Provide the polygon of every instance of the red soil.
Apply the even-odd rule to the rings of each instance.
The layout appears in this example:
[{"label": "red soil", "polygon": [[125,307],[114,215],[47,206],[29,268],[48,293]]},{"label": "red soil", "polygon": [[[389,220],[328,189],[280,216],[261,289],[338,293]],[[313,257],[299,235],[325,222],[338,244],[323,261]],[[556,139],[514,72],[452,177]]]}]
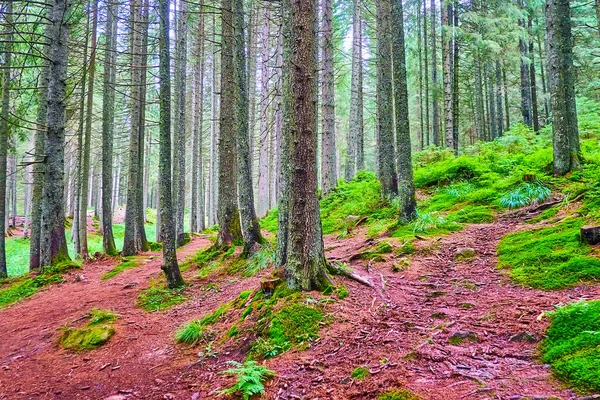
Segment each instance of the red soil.
[{"label": "red soil", "polygon": [[[540,340],[549,322],[541,314],[557,304],[599,297],[600,287],[584,286],[553,292],[547,292],[516,286],[496,266],[495,248],[501,236],[522,227],[518,220],[502,219],[495,224],[473,225],[461,232],[439,239],[417,242],[420,252],[412,257],[408,272],[391,273],[392,259],[370,265],[360,260],[349,263],[375,285],[376,290],[343,278],[334,278],[348,287],[351,295],[326,307],[334,321],[321,331],[321,337],[306,351],[291,350],[265,363],[278,374],[266,386],[268,399],[375,399],[380,392],[393,388],[406,388],[428,399],[465,399],[578,398],[573,392],[562,387],[536,357],[537,344],[522,340],[525,332]],[[186,280],[195,284],[189,290],[190,300],[165,312],[147,313],[135,305],[139,291],[148,286],[151,279],[161,277],[159,256],[106,282],[99,278],[114,266],[114,261],[101,260],[88,263],[84,268],[69,275],[65,283],[51,287],[33,297],[0,312],[0,399],[210,399],[219,397],[216,391],[232,384],[232,378],[217,373],[227,368],[226,360],[243,360],[240,343],[214,347],[219,356],[199,361],[197,353],[204,349],[174,345],[173,332],[183,323],[213,311],[220,305],[235,298],[242,291],[259,287],[259,277],[242,280],[230,277],[211,278],[211,290],[194,278],[195,271],[185,273]],[[117,333],[106,345],[92,352],[76,354],[63,350],[57,346],[58,329],[84,316],[91,308],[111,309],[123,316],[115,324]],[[360,233],[348,239],[326,238],[329,258],[345,261],[365,247],[365,235]],[[179,252],[180,260],[210,244],[206,239],[195,238]],[[473,261],[454,262],[455,248],[467,246],[477,250],[477,256]],[[368,367],[372,375],[361,381],[351,380],[350,374],[358,366]],[[451,345],[448,338],[454,335],[475,336],[477,340]]]}]

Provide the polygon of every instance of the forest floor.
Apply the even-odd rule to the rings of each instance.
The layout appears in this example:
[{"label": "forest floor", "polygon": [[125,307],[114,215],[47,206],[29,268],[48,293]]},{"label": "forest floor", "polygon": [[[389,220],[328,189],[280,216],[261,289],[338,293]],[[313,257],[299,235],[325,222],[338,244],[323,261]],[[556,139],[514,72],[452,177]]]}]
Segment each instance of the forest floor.
[{"label": "forest floor", "polygon": [[[348,288],[349,296],[327,305],[325,309],[332,321],[320,331],[320,337],[305,351],[293,349],[265,362],[267,367],[276,371],[276,376],[265,384],[267,399],[376,399],[378,394],[393,388],[407,389],[426,399],[577,399],[577,395],[559,383],[537,357],[537,346],[548,325],[544,312],[561,303],[600,297],[600,286],[586,285],[550,292],[521,287],[512,283],[504,270],[497,269],[496,247],[503,234],[533,227],[514,215],[502,215],[492,224],[468,225],[464,230],[438,238],[416,240],[417,252],[410,256],[410,267],[404,272],[392,272],[392,265],[400,258],[389,253],[382,262],[367,262],[353,257],[373,243],[360,228],[349,238],[325,237],[328,259],[344,261],[373,283],[374,288],[340,277],[333,278]],[[159,253],[147,253],[141,266],[126,270],[111,280],[99,279],[116,265],[114,259],[93,260],[66,276],[66,280],[0,312],[0,399],[206,399],[218,397],[218,391],[231,385],[234,379],[218,372],[228,368],[227,360],[244,360],[242,345],[228,342],[214,349],[214,357],[198,357],[199,348],[174,344],[173,334],[181,324],[211,312],[221,305],[236,298],[242,291],[259,287],[260,278],[271,271],[264,271],[252,278],[218,276],[204,279],[200,285],[193,268],[184,273],[186,281],[193,284],[187,291],[188,300],[163,312],[146,312],[136,304],[139,292],[161,277]],[[91,352],[73,353],[60,348],[57,343],[61,327],[82,319],[92,308],[111,309],[122,316],[115,323],[116,333],[107,344]],[[207,238],[196,237],[178,252],[180,261],[211,244]],[[456,249],[464,247],[474,248],[478,254],[472,260],[455,261]],[[361,366],[368,368],[371,373],[363,380],[351,379],[352,371]]]}]

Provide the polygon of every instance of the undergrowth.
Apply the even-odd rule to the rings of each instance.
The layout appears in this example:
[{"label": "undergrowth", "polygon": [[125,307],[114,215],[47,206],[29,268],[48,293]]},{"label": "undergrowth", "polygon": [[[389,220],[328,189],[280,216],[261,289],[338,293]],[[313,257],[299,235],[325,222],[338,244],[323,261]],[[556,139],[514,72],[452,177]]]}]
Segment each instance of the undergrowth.
[{"label": "undergrowth", "polygon": [[582,281],[597,281],[600,277],[600,259],[593,256],[594,249],[590,246],[581,242],[579,235],[579,231],[584,222],[583,218],[569,218],[554,226],[519,232],[507,235],[500,242],[498,248],[499,268],[510,268],[510,276],[518,283],[546,290],[559,289],[577,284]]},{"label": "undergrowth", "polygon": [[255,395],[259,395],[264,393],[264,387],[263,383],[267,380],[275,376],[275,371],[270,370],[263,366],[259,365],[254,361],[249,360],[243,364],[233,361],[227,361],[233,368],[220,372],[223,374],[237,377],[236,383],[232,386],[221,391],[222,394],[230,395],[239,394],[246,400]]},{"label": "undergrowth", "polygon": [[381,394],[376,398],[379,400],[421,400],[421,398],[415,394],[407,390],[403,389],[393,389]]},{"label": "undergrowth", "polygon": [[600,391],[600,338],[600,301],[595,301],[574,303],[557,309],[549,314],[551,322],[546,337],[540,346],[543,362],[550,364],[553,372],[558,378],[581,390],[596,392]]},{"label": "undergrowth", "polygon": [[122,272],[128,269],[132,269],[138,267],[141,263],[138,261],[127,259],[102,276],[100,280],[107,280],[112,278],[118,275]]},{"label": "undergrowth", "polygon": [[138,305],[146,311],[163,311],[187,300],[187,297],[183,295],[184,290],[183,288],[173,289],[169,289],[163,286],[159,286],[154,282],[152,281],[149,288],[141,291],[138,297]]},{"label": "undergrowth", "polygon": [[45,268],[42,273],[36,275],[35,273],[17,278],[4,280],[0,287],[0,309],[21,301],[33,295],[43,288],[56,283],[60,283],[64,281],[63,274],[72,269],[81,267],[78,264],[69,262],[70,263],[62,263],[52,267]]}]

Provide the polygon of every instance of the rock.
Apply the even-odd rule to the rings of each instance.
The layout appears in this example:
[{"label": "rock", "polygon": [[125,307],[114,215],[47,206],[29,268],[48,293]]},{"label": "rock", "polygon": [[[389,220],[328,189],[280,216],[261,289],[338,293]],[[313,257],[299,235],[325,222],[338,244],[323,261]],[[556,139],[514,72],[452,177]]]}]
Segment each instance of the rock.
[{"label": "rock", "polygon": [[471,331],[466,330],[462,331],[458,331],[454,332],[452,336],[449,339],[450,344],[454,345],[458,345],[466,341],[475,342],[479,341],[478,340],[476,334]]},{"label": "rock", "polygon": [[411,260],[406,257],[404,257],[393,263],[391,268],[392,272],[402,272],[408,270],[410,265],[410,261]]},{"label": "rock", "polygon": [[600,243],[600,227],[594,227],[588,226],[586,227],[582,227],[580,233],[581,233],[581,237],[583,241],[591,245],[595,245]]},{"label": "rock", "polygon": [[518,342],[535,343],[537,342],[537,338],[532,334],[528,332],[521,332],[519,333],[514,335],[509,338],[510,343],[511,342]]},{"label": "rock", "polygon": [[469,248],[465,247],[463,248],[459,248],[457,249],[454,257],[455,261],[466,260],[472,259],[472,258],[476,257],[477,253],[476,252],[473,248]]}]

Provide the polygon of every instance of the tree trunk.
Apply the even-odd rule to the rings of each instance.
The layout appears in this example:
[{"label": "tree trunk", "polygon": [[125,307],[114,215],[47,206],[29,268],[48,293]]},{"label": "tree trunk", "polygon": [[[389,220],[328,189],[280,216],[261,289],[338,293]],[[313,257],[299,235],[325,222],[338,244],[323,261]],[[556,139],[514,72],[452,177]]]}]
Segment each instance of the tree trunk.
[{"label": "tree trunk", "polygon": [[392,46],[390,21],[391,5],[390,0],[377,1],[376,19],[377,23],[377,123],[378,172],[381,183],[383,197],[387,199],[393,199],[398,194],[398,185],[395,167],[395,161],[393,113],[392,63],[391,46]]},{"label": "tree trunk", "polygon": [[84,141],[82,151],[82,159],[81,163],[82,169],[80,173],[81,185],[81,198],[79,214],[73,218],[79,218],[79,231],[78,229],[80,251],[79,253],[83,259],[89,259],[87,239],[87,207],[88,197],[89,179],[91,144],[94,81],[95,73],[96,47],[98,12],[98,1],[92,1],[92,9],[91,40],[90,55],[88,67],[88,74],[87,97]]},{"label": "tree trunk", "polygon": [[347,158],[345,168],[345,180],[349,181],[353,179],[357,171],[364,168],[364,160],[362,139],[364,135],[363,110],[363,71],[362,40],[362,25],[361,0],[353,0],[353,30],[352,53],[351,90],[348,137],[347,142]]},{"label": "tree trunk", "polygon": [[508,94],[508,87],[506,73],[506,66],[503,66],[502,73],[503,77],[502,78],[503,82],[504,96],[504,102],[506,118],[506,130],[510,130],[510,110]]},{"label": "tree trunk", "polygon": [[393,77],[395,93],[394,98],[395,109],[398,187],[398,195],[400,210],[400,219],[401,223],[412,220],[416,215],[417,209],[412,165],[410,128],[408,104],[408,90],[406,66],[405,44],[402,0],[392,0],[391,24],[392,32],[393,60]]},{"label": "tree trunk", "polygon": [[429,50],[428,41],[428,26],[427,17],[428,13],[427,8],[427,0],[423,0],[423,39],[424,61],[424,70],[423,72],[425,93],[423,103],[424,101],[425,114],[424,125],[425,145],[428,146],[431,144],[430,124],[430,110],[429,79],[429,65],[428,54]]},{"label": "tree trunk", "polygon": [[232,0],[222,0],[221,5],[222,14],[221,55],[221,95],[219,153],[218,215],[219,231],[216,244],[217,248],[224,248],[242,240],[239,211],[237,201],[237,185],[236,178],[237,174],[236,161],[236,137],[237,133],[235,116],[236,106],[236,88],[234,56],[234,38],[232,4]]},{"label": "tree trunk", "polygon": [[484,117],[484,111],[483,88],[481,77],[481,61],[478,49],[475,51],[474,66],[474,80],[475,114],[475,125],[477,138],[480,140],[485,140]]},{"label": "tree trunk", "polygon": [[496,105],[496,92],[494,84],[493,74],[491,68],[489,60],[485,65],[485,73],[487,90],[489,106],[489,114],[490,136],[489,140],[494,140],[498,135],[498,131],[497,122],[498,124]]},{"label": "tree trunk", "polygon": [[321,32],[322,36],[322,54],[321,58],[322,66],[322,80],[321,84],[322,92],[322,111],[321,152],[321,184],[322,196],[325,196],[337,186],[336,156],[335,117],[335,91],[334,70],[333,37],[333,7],[332,0],[323,0],[322,5],[323,19]]},{"label": "tree trunk", "polygon": [[545,59],[542,51],[541,40],[539,33],[537,36],[538,51],[540,59],[540,71],[542,83],[542,90],[544,109],[544,125],[549,124],[550,119],[550,115],[548,94],[548,90],[546,81],[546,77],[544,65],[544,61]]},{"label": "tree trunk", "polygon": [[284,35],[286,62],[284,70],[287,75],[285,90],[286,113],[289,118],[284,119],[287,125],[284,129],[289,147],[289,187],[294,189],[289,191],[289,225],[287,229],[287,256],[285,264],[285,277],[290,288],[305,290],[322,289],[328,284],[319,210],[317,166],[317,88],[316,84],[317,68],[316,62],[317,50],[317,0],[284,0],[283,8],[284,18],[284,26],[288,25],[289,35]]},{"label": "tree trunk", "polygon": [[219,120],[219,94],[220,90],[217,70],[219,69],[217,56],[218,48],[216,41],[216,21],[215,14],[212,15],[212,41],[213,45],[212,54],[211,106],[211,117],[212,115],[211,128],[210,155],[209,176],[209,189],[207,194],[208,200],[208,220],[209,226],[215,225],[216,220],[217,197],[218,179],[218,156]]},{"label": "tree trunk", "polygon": [[[520,18],[519,25],[522,30],[520,39],[519,40],[519,46],[521,54],[521,110],[523,118],[523,124],[533,128],[531,102],[531,91],[529,61],[528,46],[523,36],[526,34],[526,29],[524,20]],[[523,9],[523,0],[519,0],[519,6]]]},{"label": "tree trunk", "polygon": [[7,212],[6,202],[7,174],[7,159],[9,135],[9,128],[8,124],[10,101],[11,65],[12,47],[12,15],[13,3],[9,1],[5,3],[5,28],[3,33],[4,45],[3,44],[4,59],[2,65],[2,97],[0,115],[0,279],[8,277],[5,245],[6,219],[5,217]]},{"label": "tree trunk", "polygon": [[443,1],[441,8],[442,36],[443,79],[444,93],[444,120],[445,142],[446,147],[454,149],[453,120],[453,81],[452,30],[450,24],[452,20],[452,5]]},{"label": "tree trunk", "polygon": [[234,0],[233,8],[234,50],[233,60],[234,64],[236,93],[235,100],[235,120],[237,160],[237,187],[241,229],[244,241],[244,255],[248,255],[255,251],[255,246],[264,242],[260,231],[260,227],[254,206],[254,198],[249,146],[248,141],[248,119],[249,107],[247,87],[246,62],[246,41],[244,29],[244,6],[243,0]]},{"label": "tree trunk", "polygon": [[457,33],[459,26],[459,11],[457,2],[454,2],[453,7],[453,33],[452,37],[453,49],[452,75],[453,79],[452,88],[452,117],[453,145],[454,153],[458,156],[459,142],[459,93],[460,95],[459,86],[459,47]]},{"label": "tree trunk", "polygon": [[204,196],[203,189],[204,174],[203,159],[203,124],[204,120],[203,115],[204,81],[204,71],[205,67],[204,58],[204,11],[201,3],[196,36],[196,61],[194,77],[195,81],[194,100],[195,107],[194,116],[194,125],[192,151],[192,189],[191,204],[190,227],[191,232],[203,232],[205,228]]},{"label": "tree trunk", "polygon": [[163,262],[162,269],[166,276],[168,288],[175,288],[184,284],[178,265],[176,253],[174,211],[173,213],[171,186],[171,104],[170,65],[169,34],[169,0],[158,0],[159,27],[159,82],[160,86],[159,105],[160,109],[159,132],[159,171],[160,193],[160,204],[159,213],[161,217],[161,234],[163,241]]},{"label": "tree trunk", "polygon": [[554,174],[561,177],[574,169],[580,168],[580,149],[575,97],[575,76],[573,64],[573,39],[571,29],[571,12],[568,0],[547,0],[546,5],[546,13],[548,44],[548,74],[553,114],[553,122]]},{"label": "tree trunk", "polygon": [[104,62],[104,76],[102,122],[102,202],[102,218],[103,248],[105,253],[110,256],[117,256],[117,251],[115,244],[112,225],[113,211],[113,202],[111,198],[113,194],[113,144],[115,109],[116,59],[116,55],[118,31],[118,4],[111,2],[107,4],[106,34],[106,40]]},{"label": "tree trunk", "polygon": [[66,0],[55,0],[50,11],[50,18],[51,23],[46,34],[49,38],[50,46],[48,55],[50,59],[47,105],[46,163],[43,193],[40,244],[40,266],[49,266],[59,262],[69,260],[64,225],[64,145],[65,123],[65,109],[67,66],[67,48],[68,26],[64,17],[68,14],[68,6]]},{"label": "tree trunk", "polygon": [[174,114],[173,118],[174,126],[174,152],[173,177],[174,203],[176,218],[176,231],[177,245],[182,246],[184,238],[185,196],[186,154],[186,118],[185,114],[186,106],[187,40],[188,29],[187,24],[188,13],[187,12],[187,0],[180,0],[176,23],[175,65],[174,86],[175,99],[174,100]]},{"label": "tree trunk", "polygon": [[504,131],[503,123],[504,121],[502,99],[503,99],[502,87],[501,70],[500,62],[496,59],[495,66],[495,73],[496,93],[497,115],[497,136],[500,137],[503,135],[503,129]]},{"label": "tree trunk", "polygon": [[[437,53],[437,38],[436,29],[437,25],[436,18],[436,0],[431,0],[431,41],[432,63],[432,88],[433,92],[432,101],[432,117],[433,143],[437,146],[442,146],[441,140],[440,117],[438,98],[437,92],[439,92],[438,85]],[[443,5],[441,5],[442,9]]]},{"label": "tree trunk", "polygon": [[424,118],[423,95],[423,76],[422,45],[421,13],[420,2],[417,6],[417,44],[418,66],[419,71],[418,82],[418,95],[419,117],[419,136],[418,134],[419,142],[419,149],[423,150],[425,146]]},{"label": "tree trunk", "polygon": [[270,200],[269,195],[269,151],[269,123],[268,119],[269,103],[269,70],[270,48],[269,44],[270,24],[271,15],[269,1],[263,1],[264,12],[263,17],[263,23],[261,37],[261,41],[263,44],[261,55],[261,80],[260,103],[260,131],[259,136],[258,183],[258,192],[257,213],[259,217],[263,217],[268,213]]},{"label": "tree trunk", "polygon": [[529,47],[528,52],[530,60],[529,66],[530,82],[531,103],[532,111],[532,119],[534,131],[538,133],[540,128],[538,112],[537,89],[536,79],[535,60],[535,55],[533,38],[532,25],[532,18],[530,14],[528,20],[529,42]]}]

